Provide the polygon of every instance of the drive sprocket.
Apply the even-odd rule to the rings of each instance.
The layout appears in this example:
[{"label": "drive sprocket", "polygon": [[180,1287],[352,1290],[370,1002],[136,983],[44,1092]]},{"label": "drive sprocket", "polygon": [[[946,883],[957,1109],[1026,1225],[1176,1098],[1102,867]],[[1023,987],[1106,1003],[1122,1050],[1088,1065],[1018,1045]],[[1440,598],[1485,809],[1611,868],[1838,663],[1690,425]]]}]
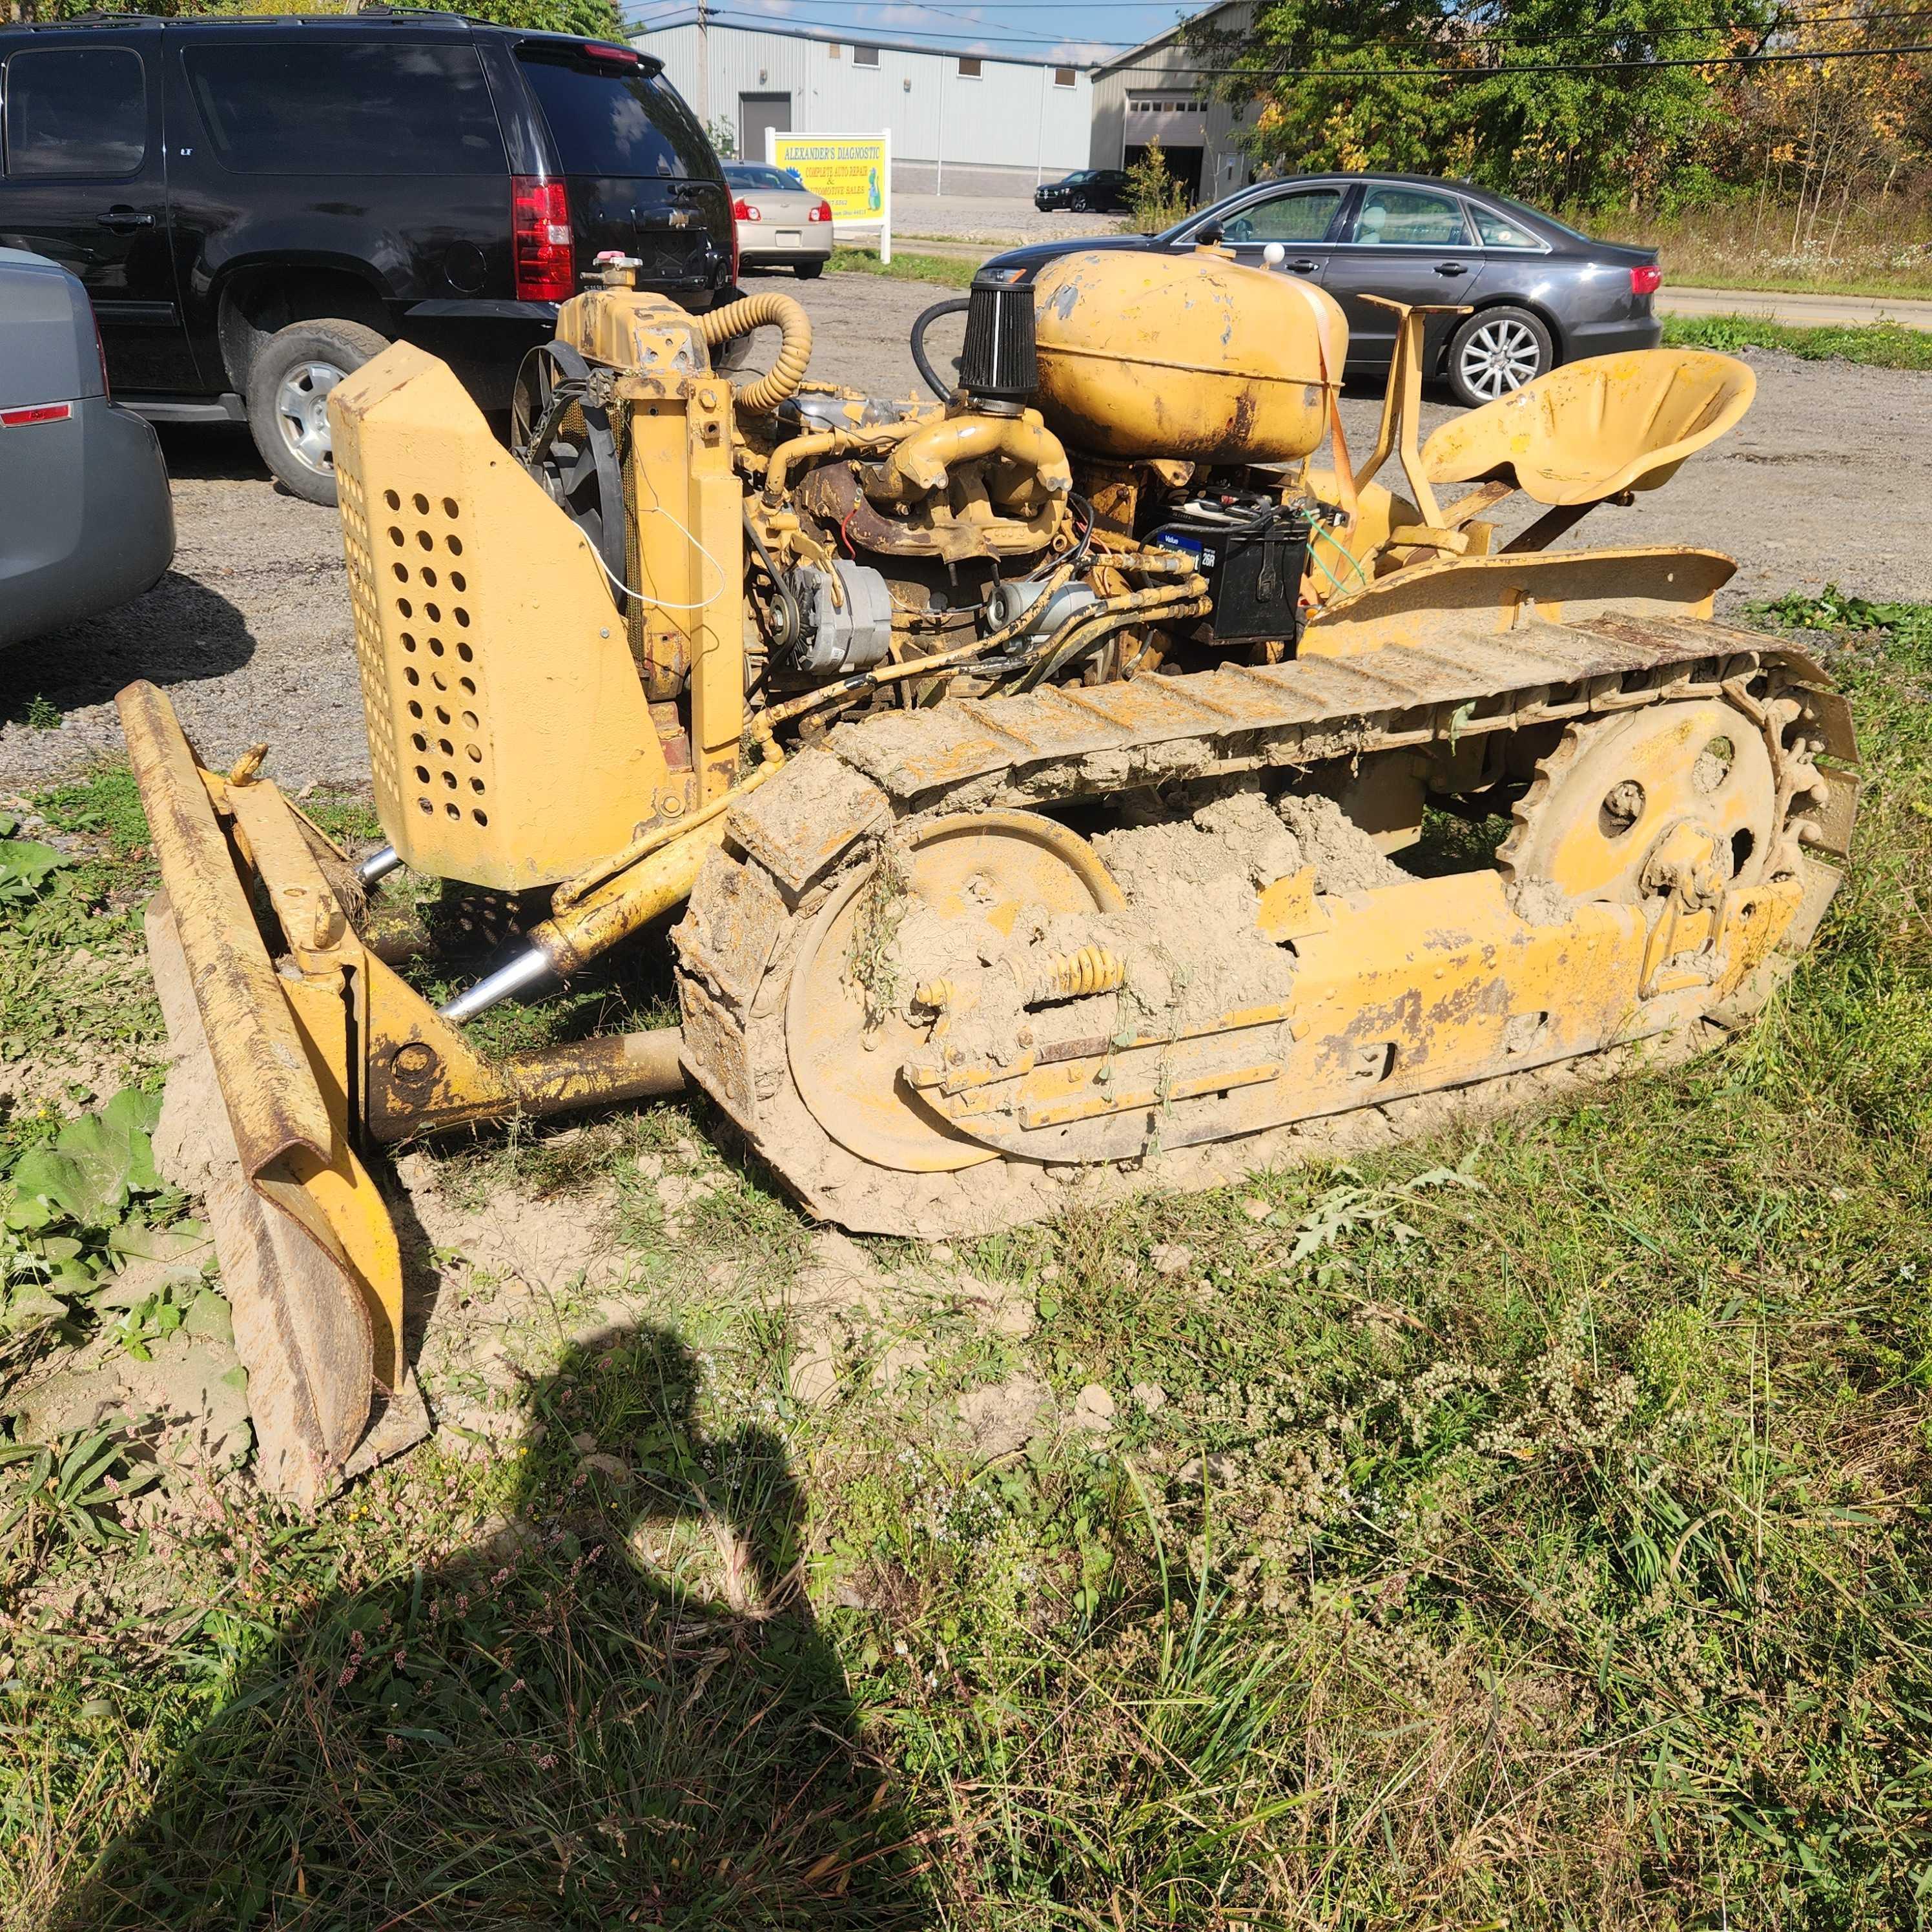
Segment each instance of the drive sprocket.
[{"label": "drive sprocket", "polygon": [[1789,876],[1798,867],[1804,810],[1826,796],[1807,740],[1790,729],[1802,715],[1799,702],[1773,692],[1760,698],[1735,681],[1720,692],[1571,723],[1554,749],[1538,763],[1532,782],[1513,808],[1511,830],[1497,851],[1498,869],[1519,893],[1533,886],[1554,888],[1568,903],[1640,903],[1658,894],[1669,868],[1663,856],[1691,838],[1709,847],[1713,880],[1748,886]]}]

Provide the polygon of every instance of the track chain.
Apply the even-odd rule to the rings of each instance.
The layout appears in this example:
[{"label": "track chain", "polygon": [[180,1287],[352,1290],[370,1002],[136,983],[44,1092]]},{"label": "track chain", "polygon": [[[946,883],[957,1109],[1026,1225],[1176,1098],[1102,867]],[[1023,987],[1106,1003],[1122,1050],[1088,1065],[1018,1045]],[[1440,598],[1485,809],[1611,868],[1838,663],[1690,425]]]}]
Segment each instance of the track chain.
[{"label": "track chain", "polygon": [[[1364,1149],[1430,1130],[1450,1118],[1499,1112],[1608,1075],[1631,1060],[1696,1051],[1701,1040],[1657,1040],[1208,1145],[1103,1168],[1049,1168],[1003,1159],[938,1175],[888,1171],[854,1156],[825,1133],[799,1095],[789,1071],[783,1018],[795,954],[818,910],[850,868],[869,862],[880,836],[915,818],[995,806],[1036,806],[1171,782],[1307,770],[1334,760],[1625,711],[1680,698],[1727,696],[1751,713],[1774,741],[1786,834],[1840,861],[1847,850],[1857,790],[1850,710],[1814,662],[1762,635],[1683,617],[1610,616],[1565,625],[1531,619],[1507,632],[1340,659],[1305,656],[1264,668],[1239,668],[881,714],[836,729],[732,813],[728,848],[709,860],[674,934],[688,1070],[813,1213],[856,1231],[935,1236],[981,1233],[1060,1211],[1076,1194],[1111,1198],[1145,1185],[1210,1185],[1257,1166]],[[1802,952],[1835,883],[1834,871],[1808,860],[1816,881],[1790,950]],[[1765,974],[1746,1004],[1760,1001],[1774,976]]]}]

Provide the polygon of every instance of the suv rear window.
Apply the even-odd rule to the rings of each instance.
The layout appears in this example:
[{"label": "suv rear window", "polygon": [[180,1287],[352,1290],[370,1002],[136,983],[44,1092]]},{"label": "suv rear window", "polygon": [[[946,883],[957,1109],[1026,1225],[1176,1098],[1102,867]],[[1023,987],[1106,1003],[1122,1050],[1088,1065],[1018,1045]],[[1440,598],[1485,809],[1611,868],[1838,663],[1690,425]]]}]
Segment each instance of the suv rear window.
[{"label": "suv rear window", "polygon": [[526,46],[519,50],[524,70],[554,138],[565,173],[583,176],[715,178],[717,165],[709,144],[676,94],[654,74],[575,56],[567,49]]},{"label": "suv rear window", "polygon": [[6,63],[5,170],[17,178],[116,178],[133,174],[142,166],[146,143],[147,118],[143,64],[140,54],[128,48],[67,48],[17,50]]},{"label": "suv rear window", "polygon": [[183,58],[192,92],[220,164],[236,172],[268,175],[482,175],[508,172],[504,147],[478,55],[471,46],[448,44],[335,41],[278,32],[273,40],[206,42],[184,50]]}]

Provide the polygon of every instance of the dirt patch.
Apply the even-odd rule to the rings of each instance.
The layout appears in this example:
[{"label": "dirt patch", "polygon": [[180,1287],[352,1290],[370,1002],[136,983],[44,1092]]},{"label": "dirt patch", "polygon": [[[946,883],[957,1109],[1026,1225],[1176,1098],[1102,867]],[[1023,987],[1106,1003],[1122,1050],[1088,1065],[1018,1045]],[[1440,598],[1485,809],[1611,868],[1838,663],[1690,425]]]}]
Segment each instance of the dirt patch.
[{"label": "dirt patch", "polygon": [[1294,872],[1309,862],[1294,833],[1258,793],[1246,789],[1203,805],[1190,817],[1162,820],[1099,835],[1094,842],[1109,871],[1136,904],[1162,901],[1192,888],[1210,886],[1232,875],[1255,886]]},{"label": "dirt patch", "polygon": [[[915,898],[896,926],[890,979],[902,1016],[916,1028],[941,1013],[932,1036],[937,1050],[968,1060],[1010,1064],[1022,1053],[1148,1036],[1286,996],[1292,960],[1256,928],[1256,888],[1314,866],[1317,889],[1336,894],[1401,883],[1406,877],[1328,798],[1287,796],[1274,803],[1251,788],[1214,798],[1186,814],[1095,834],[1093,845],[1130,903],[1121,912],[1054,913],[1036,904],[1012,911],[989,900],[983,917],[968,911],[946,917]],[[1117,970],[1124,976],[1117,989],[1063,998],[1052,990],[1068,962],[1084,958],[1094,976]]]},{"label": "dirt patch", "polygon": [[1567,896],[1553,883],[1544,879],[1531,878],[1514,882],[1507,890],[1505,897],[1516,916],[1532,926],[1546,927],[1568,925],[1575,910]]},{"label": "dirt patch", "polygon": [[443,1190],[434,1159],[414,1152],[396,1161],[397,1178],[408,1191],[407,1212],[399,1216],[418,1326],[410,1337],[410,1352],[436,1425],[456,1450],[511,1439],[526,1423],[523,1382],[560,1346],[591,1345],[634,1328],[644,1312],[643,1298],[631,1291],[632,1265],[614,1234],[618,1192],[609,1180],[582,1191],[544,1196],[514,1186],[496,1186],[482,1204],[465,1204]]},{"label": "dirt patch", "polygon": [[1051,1430],[1055,1412],[1051,1388],[1030,1373],[1022,1372],[1002,1382],[968,1392],[956,1400],[956,1414],[967,1444],[976,1458],[988,1460],[1016,1453],[1034,1438]]},{"label": "dirt patch", "polygon": [[1377,848],[1370,836],[1348,818],[1335,801],[1324,796],[1287,794],[1277,802],[1282,822],[1292,831],[1307,863],[1315,866],[1318,890],[1337,895],[1405,883],[1410,876]]}]

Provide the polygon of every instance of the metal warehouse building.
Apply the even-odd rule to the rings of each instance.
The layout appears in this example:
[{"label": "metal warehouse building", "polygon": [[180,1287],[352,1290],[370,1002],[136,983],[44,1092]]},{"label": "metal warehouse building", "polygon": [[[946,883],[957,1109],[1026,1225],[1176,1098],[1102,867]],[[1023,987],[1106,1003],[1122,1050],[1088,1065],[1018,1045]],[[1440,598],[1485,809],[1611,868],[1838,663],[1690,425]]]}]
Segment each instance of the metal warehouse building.
[{"label": "metal warehouse building", "polygon": [[709,128],[722,120],[732,128],[740,154],[762,160],[765,130],[850,133],[890,130],[896,192],[1030,196],[1038,182],[1088,164],[1092,92],[1086,72],[1072,67],[875,40],[858,41],[806,30],[781,32],[692,23],[633,35],[632,44],[664,60],[667,75]]},{"label": "metal warehouse building", "polygon": [[1157,139],[1171,170],[1202,203],[1219,200],[1255,178],[1252,165],[1236,143],[1244,113],[1208,98],[1206,78],[1198,72],[1200,58],[1186,48],[1184,37],[1189,27],[1207,22],[1221,29],[1245,28],[1251,22],[1253,7],[1238,3],[1215,7],[1092,70],[1093,99],[1090,141],[1085,165],[1101,169],[1133,166]]}]

